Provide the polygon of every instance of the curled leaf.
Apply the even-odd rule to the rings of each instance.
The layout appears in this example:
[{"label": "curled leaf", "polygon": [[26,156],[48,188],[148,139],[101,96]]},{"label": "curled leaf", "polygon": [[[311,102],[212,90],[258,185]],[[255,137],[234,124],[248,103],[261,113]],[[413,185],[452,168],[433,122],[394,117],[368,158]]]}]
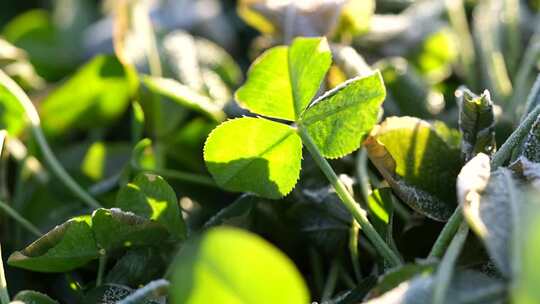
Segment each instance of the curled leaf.
[{"label": "curled leaf", "polygon": [[491,156],[495,151],[496,146],[495,137],[495,117],[493,104],[489,92],[485,90],[482,95],[478,96],[466,89],[457,90],[460,111],[459,112],[459,127],[462,134],[462,138],[461,149],[465,159],[468,160],[478,153],[484,153]]},{"label": "curled leaf", "polygon": [[427,122],[411,117],[390,117],[374,129],[364,144],[367,149],[369,157],[376,167],[399,197],[415,210],[435,220],[444,221],[451,215],[455,207],[455,189],[454,185],[461,162],[458,149],[452,146],[440,136],[435,128]]},{"label": "curled leaf", "polygon": [[72,219],[61,225],[56,227],[21,251],[17,251],[10,256],[8,260],[8,265],[30,270],[44,272],[63,272],[72,270],[84,265],[93,260],[99,257],[99,250],[94,237],[91,226],[91,221],[89,217],[81,217]]},{"label": "curled leaf", "polygon": [[457,184],[459,200],[463,207],[465,217],[469,225],[483,242],[491,258],[502,274],[508,277],[511,275],[511,245],[514,241],[513,232],[516,227],[515,219],[518,211],[519,197],[516,191],[517,187],[509,170],[505,168],[500,168],[494,172],[490,173],[490,166],[489,157],[484,154],[479,154],[466,164],[459,175]]}]

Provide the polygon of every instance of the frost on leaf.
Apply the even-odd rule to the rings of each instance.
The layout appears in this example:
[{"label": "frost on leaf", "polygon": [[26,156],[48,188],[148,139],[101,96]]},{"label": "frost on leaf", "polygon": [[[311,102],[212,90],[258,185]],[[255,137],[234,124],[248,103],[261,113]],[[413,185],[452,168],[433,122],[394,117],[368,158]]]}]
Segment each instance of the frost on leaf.
[{"label": "frost on leaf", "polygon": [[369,157],[374,164],[399,197],[418,212],[435,220],[444,221],[451,215],[455,207],[455,182],[461,163],[459,149],[448,144],[446,140],[442,138],[434,127],[425,121],[411,117],[390,117],[374,129],[364,144],[367,149]]},{"label": "frost on leaf", "polygon": [[493,106],[489,92],[485,91],[482,95],[478,96],[466,89],[457,90],[458,101],[460,110],[459,113],[459,126],[462,136],[461,150],[465,160],[469,160],[475,155],[479,153],[484,153],[491,156],[495,151],[495,122]]}]

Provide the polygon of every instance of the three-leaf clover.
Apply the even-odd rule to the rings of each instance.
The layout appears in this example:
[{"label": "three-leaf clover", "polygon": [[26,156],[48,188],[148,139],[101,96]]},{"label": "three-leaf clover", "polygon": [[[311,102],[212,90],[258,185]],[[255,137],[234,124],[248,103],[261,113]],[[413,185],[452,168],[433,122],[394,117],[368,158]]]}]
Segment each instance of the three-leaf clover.
[{"label": "three-leaf clover", "polygon": [[385,97],[385,89],[380,75],[377,71],[366,77],[352,79],[314,99],[319,91],[332,61],[331,51],[325,38],[296,38],[291,46],[280,46],[272,48],[261,55],[250,68],[247,81],[236,93],[236,99],[242,107],[261,116],[256,118],[248,117],[233,119],[219,125],[209,136],[205,144],[204,158],[211,174],[219,185],[226,190],[237,192],[250,192],[266,198],[277,199],[286,195],[295,187],[301,166],[303,137],[305,142],[307,136],[316,146],[320,154],[327,158],[338,158],[346,155],[357,149],[365,136],[376,124],[381,105]]}]

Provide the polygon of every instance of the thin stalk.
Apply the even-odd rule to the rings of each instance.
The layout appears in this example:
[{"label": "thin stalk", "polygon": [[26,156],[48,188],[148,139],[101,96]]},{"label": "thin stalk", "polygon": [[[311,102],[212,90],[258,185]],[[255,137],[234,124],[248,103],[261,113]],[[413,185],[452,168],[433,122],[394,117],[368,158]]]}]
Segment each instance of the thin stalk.
[{"label": "thin stalk", "polygon": [[540,97],[540,73],[539,73],[533,85],[527,98],[527,100],[521,116],[520,121],[521,122],[525,119],[528,113],[531,112],[532,108],[536,105],[540,103],[538,100]]},{"label": "thin stalk", "polygon": [[314,286],[315,284],[315,290],[320,291],[322,291],[324,285],[323,278],[322,262],[320,257],[317,251],[310,247],[309,252],[309,258],[311,269],[312,267]]},{"label": "thin stalk", "polygon": [[208,177],[208,176],[191,173],[174,170],[168,169],[149,169],[141,167],[136,161],[131,161],[131,167],[136,170],[139,171],[151,173],[164,177],[174,179],[181,181],[199,185],[212,187],[217,188],[218,187],[212,178]]},{"label": "thin stalk", "polygon": [[330,299],[334,293],[338,277],[339,271],[339,265],[336,260],[334,260],[331,265],[329,273],[324,287],[323,292],[321,299],[322,303]]},{"label": "thin stalk", "polygon": [[[537,61],[540,56],[540,33],[538,32],[533,35],[526,49],[521,61],[515,77],[514,84],[514,90],[511,101],[507,104],[506,109],[507,110],[513,109],[517,106],[521,104],[525,101],[526,92],[528,84],[528,78],[531,72],[535,66],[535,62]],[[512,111],[516,115],[518,111]],[[540,25],[540,23],[536,24]]]},{"label": "thin stalk", "polygon": [[107,254],[105,250],[103,249],[101,249],[99,253],[100,253],[100,255],[98,263],[98,269],[96,281],[96,287],[98,287],[102,285],[104,275],[107,261]]},{"label": "thin stalk", "polygon": [[118,304],[130,304],[141,303],[145,301],[150,295],[157,296],[162,296],[167,294],[169,289],[170,284],[167,280],[163,279],[159,279],[151,282],[141,288],[137,289],[134,293],[119,301]]},{"label": "thin stalk", "polygon": [[427,259],[441,258],[443,255],[459,227],[463,221],[463,217],[462,210],[460,206],[458,206],[448,221],[439,235],[430,252]]},{"label": "thin stalk", "polygon": [[357,158],[356,171],[357,177],[361,192],[363,200],[367,204],[370,195],[372,191],[371,185],[369,179],[367,164],[368,160],[367,150],[363,147],[359,151]]},{"label": "thin stalk", "polygon": [[508,138],[505,142],[500,148],[493,156],[491,161],[491,165],[492,171],[503,165],[506,160],[511,156],[512,151],[523,139],[528,133],[531,127],[538,118],[540,114],[540,105],[537,105],[535,109],[529,113],[523,121],[517,128]]},{"label": "thin stalk", "polygon": [[477,87],[476,78],[476,74],[474,69],[475,59],[475,49],[466,14],[463,0],[445,0],[445,4],[451,26],[455,32],[460,37],[459,50],[459,56],[461,67],[461,71],[463,72],[469,86],[473,88]]},{"label": "thin stalk", "polygon": [[444,304],[446,299],[446,294],[452,278],[456,262],[460,254],[469,232],[469,228],[466,222],[462,222],[459,227],[442,260],[438,267],[435,279],[435,288],[433,294],[433,304]]},{"label": "thin stalk", "polygon": [[357,282],[360,282],[362,278],[360,265],[359,260],[359,253],[358,249],[359,233],[360,227],[356,221],[352,221],[349,233],[349,250],[354,273]]},{"label": "thin stalk", "polygon": [[22,216],[15,210],[5,202],[0,200],[0,209],[2,210],[28,231],[33,234],[37,237],[41,237],[42,235],[41,231],[35,226],[30,222]]},{"label": "thin stalk", "polygon": [[27,95],[14,81],[1,70],[0,71],[0,84],[4,86],[18,101],[24,109],[27,116],[30,122],[30,126],[33,134],[43,154],[44,159],[54,174],[79,198],[91,208],[99,208],[102,206],[79,185],[75,181],[64,169],[53,153],[47,142],[44,134],[41,128],[40,119],[36,109]]},{"label": "thin stalk", "polygon": [[8,304],[10,303],[10,299],[8,291],[5,273],[3,263],[1,245],[0,246],[0,304]]},{"label": "thin stalk", "polygon": [[138,3],[133,6],[133,15],[137,17],[135,22],[140,22],[141,29],[144,33],[146,40],[146,55],[151,75],[161,77],[162,75],[162,70],[161,61],[158,49],[157,42],[151,18],[150,17],[150,9],[147,3],[142,1],[138,1]]},{"label": "thin stalk", "polygon": [[502,17],[505,22],[505,37],[507,49],[507,58],[508,68],[511,74],[515,72],[517,64],[521,51],[521,32],[519,27],[520,19],[520,0],[504,0],[503,2]]},{"label": "thin stalk", "polygon": [[373,244],[378,253],[388,261],[391,266],[398,266],[402,264],[400,259],[391,249],[380,236],[368,220],[366,211],[361,208],[343,183],[338,177],[328,162],[320,153],[316,145],[310,135],[301,126],[298,126],[298,131],[303,140],[303,142],[317,164],[334,188],[338,196],[357,222],[368,238]]}]

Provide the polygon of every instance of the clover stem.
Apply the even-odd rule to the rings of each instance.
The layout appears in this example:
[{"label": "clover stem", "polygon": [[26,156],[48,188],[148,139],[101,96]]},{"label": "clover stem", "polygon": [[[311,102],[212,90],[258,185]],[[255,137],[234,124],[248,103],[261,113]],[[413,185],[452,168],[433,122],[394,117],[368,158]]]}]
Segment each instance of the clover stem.
[{"label": "clover stem", "polygon": [[492,171],[503,165],[506,160],[511,156],[512,151],[518,144],[522,142],[523,138],[527,135],[531,127],[540,115],[540,105],[537,105],[526,117],[517,128],[507,139],[497,152],[493,156],[491,160],[491,165]]},{"label": "clover stem", "polygon": [[27,230],[33,234],[38,237],[39,237],[43,236],[39,229],[26,219],[22,216],[19,213],[6,203],[4,201],[0,200],[0,209],[2,210]]},{"label": "clover stem", "polygon": [[351,225],[349,232],[349,248],[351,259],[352,264],[355,277],[358,284],[362,278],[360,265],[359,260],[358,243],[359,239],[359,231],[360,227],[355,220]]},{"label": "clover stem", "polygon": [[456,262],[460,254],[468,235],[469,229],[467,222],[462,221],[447,250],[441,262],[438,267],[435,279],[435,288],[433,294],[433,304],[443,304],[446,299],[446,294],[452,278]]},{"label": "clover stem", "polygon": [[96,281],[96,287],[98,287],[102,285],[103,279],[104,274],[107,261],[107,254],[105,250],[103,249],[102,248],[99,252],[100,256],[99,255],[98,267],[98,271]]},{"label": "clover stem", "polygon": [[435,258],[441,258],[444,254],[444,253],[456,232],[463,221],[463,217],[462,210],[460,206],[458,206],[443,228],[437,239],[434,244],[428,256],[428,259]]},{"label": "clover stem", "polygon": [[141,303],[148,298],[149,295],[156,296],[163,296],[167,295],[169,288],[170,284],[168,280],[163,279],[159,279],[151,282],[141,288],[137,289],[135,292],[118,302],[116,304],[126,304]]},{"label": "clover stem", "polygon": [[5,274],[3,263],[1,245],[0,246],[0,303],[3,304],[9,304],[10,302],[7,286]]},{"label": "clover stem", "polygon": [[0,85],[4,86],[17,100],[24,109],[27,116],[30,122],[31,131],[34,136],[46,162],[54,174],[78,197],[91,208],[99,208],[102,206],[77,183],[65,170],[56,158],[48,144],[41,128],[41,122],[37,111],[30,99],[22,89],[8,76],[0,69]]},{"label": "clover stem", "polygon": [[321,299],[321,302],[325,302],[329,300],[332,296],[334,292],[336,285],[338,277],[339,271],[339,265],[337,261],[338,260],[334,260],[331,265],[330,270],[325,283]]},{"label": "clover stem", "polygon": [[334,188],[343,205],[347,208],[373,245],[379,254],[383,257],[393,266],[398,266],[402,264],[400,259],[385,242],[377,232],[367,218],[367,213],[360,206],[353,197],[344,184],[338,177],[326,159],[322,156],[312,138],[304,129],[300,124],[298,130],[304,144],[317,164]]}]

